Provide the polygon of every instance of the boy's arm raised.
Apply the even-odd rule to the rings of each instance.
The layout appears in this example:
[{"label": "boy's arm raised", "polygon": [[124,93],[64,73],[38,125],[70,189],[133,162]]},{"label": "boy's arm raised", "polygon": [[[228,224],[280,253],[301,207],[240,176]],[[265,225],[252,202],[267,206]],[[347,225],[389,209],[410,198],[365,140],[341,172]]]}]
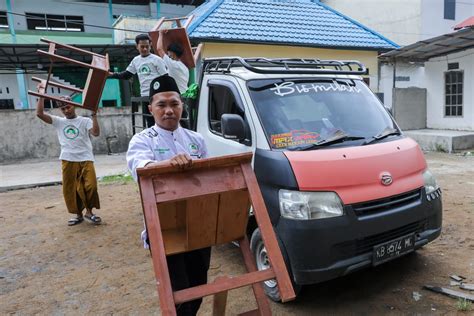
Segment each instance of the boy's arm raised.
[{"label": "boy's arm raised", "polygon": [[[48,124],[52,124],[52,117],[48,114],[44,112],[44,100],[43,98],[39,98],[36,105],[36,116],[46,123]],[[44,94],[45,90],[44,83],[42,82],[38,84],[37,88],[38,92]]]}]

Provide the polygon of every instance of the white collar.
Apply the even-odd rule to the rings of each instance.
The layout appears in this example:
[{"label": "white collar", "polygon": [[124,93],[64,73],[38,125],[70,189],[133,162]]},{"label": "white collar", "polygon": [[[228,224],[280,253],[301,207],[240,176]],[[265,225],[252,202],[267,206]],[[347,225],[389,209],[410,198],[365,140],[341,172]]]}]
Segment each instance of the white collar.
[{"label": "white collar", "polygon": [[176,135],[180,133],[181,127],[178,123],[178,128],[173,131],[170,131],[162,128],[160,127],[155,123],[155,124],[153,127],[160,136],[165,137],[171,137]]}]

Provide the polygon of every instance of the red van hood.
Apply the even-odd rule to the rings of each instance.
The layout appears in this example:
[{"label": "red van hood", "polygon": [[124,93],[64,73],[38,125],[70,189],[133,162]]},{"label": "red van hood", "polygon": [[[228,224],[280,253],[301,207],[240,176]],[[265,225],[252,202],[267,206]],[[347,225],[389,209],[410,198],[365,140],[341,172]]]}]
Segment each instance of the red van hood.
[{"label": "red van hood", "polygon": [[[284,153],[289,160],[293,169],[300,191],[336,191],[345,205],[382,198],[406,192],[424,186],[422,173],[426,168],[426,162],[422,152],[416,142],[408,137],[399,140],[363,146],[328,149],[322,149],[310,151],[288,151]],[[394,181],[389,185],[382,184],[382,175],[389,173]]]}]

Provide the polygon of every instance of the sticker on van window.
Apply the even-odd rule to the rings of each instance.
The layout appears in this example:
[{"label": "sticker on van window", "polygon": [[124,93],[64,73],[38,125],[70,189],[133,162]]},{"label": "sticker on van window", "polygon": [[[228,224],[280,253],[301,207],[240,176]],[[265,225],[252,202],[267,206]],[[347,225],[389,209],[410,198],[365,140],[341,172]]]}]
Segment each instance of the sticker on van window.
[{"label": "sticker on van window", "polygon": [[296,146],[315,143],[320,137],[320,134],[315,132],[311,132],[304,130],[294,130],[287,133],[275,134],[271,135],[271,143],[273,148],[284,148],[292,146]]},{"label": "sticker on van window", "polygon": [[361,90],[359,88],[345,84],[341,84],[337,82],[332,83],[328,84],[308,83],[296,84],[290,81],[291,82],[274,83],[275,87],[269,89],[279,96],[283,96],[292,94],[296,93],[300,94],[305,93],[331,92],[340,92],[357,93],[361,93]]}]

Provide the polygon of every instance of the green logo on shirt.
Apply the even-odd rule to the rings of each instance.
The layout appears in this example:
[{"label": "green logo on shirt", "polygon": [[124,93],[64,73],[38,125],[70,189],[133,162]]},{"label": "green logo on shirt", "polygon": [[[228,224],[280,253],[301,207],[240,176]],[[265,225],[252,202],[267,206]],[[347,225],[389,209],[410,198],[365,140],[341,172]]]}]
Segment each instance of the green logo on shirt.
[{"label": "green logo on shirt", "polygon": [[77,138],[79,135],[79,131],[75,126],[71,125],[67,125],[63,130],[63,132],[66,138],[71,140]]},{"label": "green logo on shirt", "polygon": [[151,72],[151,70],[148,65],[144,65],[140,67],[138,73],[141,74],[150,74]]},{"label": "green logo on shirt", "polygon": [[189,145],[189,150],[191,155],[197,155],[199,152],[199,148],[197,144],[191,143]]}]

